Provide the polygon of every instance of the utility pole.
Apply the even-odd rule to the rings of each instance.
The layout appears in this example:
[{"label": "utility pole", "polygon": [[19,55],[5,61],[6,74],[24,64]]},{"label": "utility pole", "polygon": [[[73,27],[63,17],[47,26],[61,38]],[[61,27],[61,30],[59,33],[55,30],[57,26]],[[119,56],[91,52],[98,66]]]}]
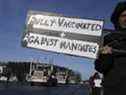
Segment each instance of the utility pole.
[{"label": "utility pole", "polygon": [[31,59],[30,66],[30,70],[29,74],[31,77],[32,69],[32,64],[33,64]]}]

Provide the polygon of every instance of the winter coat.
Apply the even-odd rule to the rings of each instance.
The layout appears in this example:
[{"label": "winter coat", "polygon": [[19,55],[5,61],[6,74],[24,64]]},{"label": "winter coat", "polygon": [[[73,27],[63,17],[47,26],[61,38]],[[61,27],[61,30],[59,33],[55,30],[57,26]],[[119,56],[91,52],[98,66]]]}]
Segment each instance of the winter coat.
[{"label": "winter coat", "polygon": [[122,31],[124,32],[117,32],[111,33],[106,36],[105,35],[104,41],[104,45],[108,45],[112,47],[112,54],[100,54],[98,58],[97,60],[96,58],[95,65],[95,69],[100,72],[103,73],[104,77],[103,83],[104,91],[104,95],[125,95],[126,91],[126,31]]}]

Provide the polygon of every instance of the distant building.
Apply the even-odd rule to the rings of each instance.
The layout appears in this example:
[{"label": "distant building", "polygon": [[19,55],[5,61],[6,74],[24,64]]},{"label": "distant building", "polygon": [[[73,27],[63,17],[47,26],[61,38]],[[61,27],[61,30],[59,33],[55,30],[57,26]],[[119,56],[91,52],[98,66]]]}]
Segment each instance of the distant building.
[{"label": "distant building", "polygon": [[16,80],[21,82],[25,81],[33,83],[33,82],[46,83],[48,82],[49,77],[53,75],[54,77],[55,75],[54,79],[55,77],[57,81],[57,83],[62,84],[73,83],[71,84],[78,83],[81,81],[81,77],[80,74],[68,68],[55,65],[51,64],[42,63],[34,62],[7,62],[7,63],[3,65],[1,63],[0,68],[0,74],[6,73],[7,74],[8,69],[9,71],[9,75],[10,79],[14,78],[16,77],[17,79]]},{"label": "distant building", "polygon": [[7,70],[6,64],[0,63],[0,81],[6,81],[7,80],[6,73],[6,68]]}]

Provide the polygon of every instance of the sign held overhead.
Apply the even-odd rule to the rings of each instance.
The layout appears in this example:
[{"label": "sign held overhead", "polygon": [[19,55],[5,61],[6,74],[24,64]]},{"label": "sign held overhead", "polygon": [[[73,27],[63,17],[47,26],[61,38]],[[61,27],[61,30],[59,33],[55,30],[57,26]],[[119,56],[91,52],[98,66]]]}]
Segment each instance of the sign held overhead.
[{"label": "sign held overhead", "polygon": [[60,16],[56,14],[46,13],[45,12],[29,11],[28,14],[26,22],[26,32],[24,33],[22,41],[23,45],[23,46],[33,48],[40,49],[48,51],[54,51],[52,52],[62,53],[79,56],[91,58],[95,58],[97,57],[98,49],[99,51],[100,38],[102,34],[103,21],[97,20],[83,19],[66,17],[64,16]]}]

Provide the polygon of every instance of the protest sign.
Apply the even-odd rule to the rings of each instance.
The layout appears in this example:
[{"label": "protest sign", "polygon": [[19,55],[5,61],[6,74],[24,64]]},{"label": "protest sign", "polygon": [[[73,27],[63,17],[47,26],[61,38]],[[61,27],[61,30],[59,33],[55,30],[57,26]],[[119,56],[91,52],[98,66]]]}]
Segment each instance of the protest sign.
[{"label": "protest sign", "polygon": [[23,36],[23,40],[22,41],[25,47],[27,47],[45,50],[59,53],[63,53],[73,55],[91,58],[92,58],[96,59],[99,48],[100,40],[102,33],[103,21],[97,20],[85,19],[73,18],[62,16],[60,15],[42,12],[30,11],[28,14],[26,22],[26,31]]}]

